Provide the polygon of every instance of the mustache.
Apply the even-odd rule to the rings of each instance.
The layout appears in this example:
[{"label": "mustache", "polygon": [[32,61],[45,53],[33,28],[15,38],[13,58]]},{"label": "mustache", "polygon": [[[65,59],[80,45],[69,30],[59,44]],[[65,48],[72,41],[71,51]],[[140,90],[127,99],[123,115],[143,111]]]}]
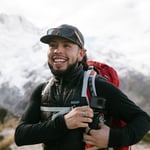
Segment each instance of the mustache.
[{"label": "mustache", "polygon": [[80,63],[79,63],[77,59],[73,64],[68,65],[67,69],[65,70],[58,70],[54,69],[52,65],[48,62],[48,66],[50,70],[52,73],[53,74],[56,76],[62,76],[72,73],[70,72],[74,72],[75,68],[77,68],[78,67]]}]

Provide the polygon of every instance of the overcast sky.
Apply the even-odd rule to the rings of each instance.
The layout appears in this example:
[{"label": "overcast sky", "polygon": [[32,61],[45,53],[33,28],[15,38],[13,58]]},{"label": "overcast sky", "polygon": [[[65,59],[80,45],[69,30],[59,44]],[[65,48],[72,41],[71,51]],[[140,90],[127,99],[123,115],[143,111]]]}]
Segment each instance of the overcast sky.
[{"label": "overcast sky", "polygon": [[[119,25],[124,24],[131,28],[135,25],[141,25],[141,23],[150,23],[149,11],[150,1],[148,0],[0,0],[0,11],[8,14],[15,14],[24,16],[32,22],[39,27],[44,27],[49,25],[54,26],[63,23],[69,23],[74,24],[82,28],[86,28],[87,29],[91,28],[91,32],[95,32],[94,28],[95,29],[102,27],[111,25],[113,29]],[[120,26],[121,30],[123,28]]]},{"label": "overcast sky", "polygon": [[135,55],[138,50],[139,53],[145,51],[149,51],[150,47],[150,15],[149,17],[150,11],[150,0],[0,0],[0,12],[3,13],[24,16],[35,25],[40,28],[51,27],[55,27],[61,24],[66,23],[74,25],[78,27],[85,36],[96,36],[101,39],[99,40],[104,42],[106,45],[109,39],[112,43],[118,45],[118,48],[122,43],[122,47],[128,51],[132,51]]},{"label": "overcast sky", "polygon": [[92,9],[92,4],[95,8],[95,3],[98,3],[99,1],[100,0],[96,0],[94,4],[91,0],[11,0],[13,1],[7,0],[0,0],[1,5],[0,6],[0,11],[3,12],[10,14],[15,14],[22,15],[26,17],[31,21],[37,25],[37,26],[42,27],[49,25],[54,25],[58,23],[65,23],[63,22],[70,23],[82,24],[88,19],[87,17],[91,18],[91,17],[95,11],[95,9],[90,10],[89,7],[90,5]]}]

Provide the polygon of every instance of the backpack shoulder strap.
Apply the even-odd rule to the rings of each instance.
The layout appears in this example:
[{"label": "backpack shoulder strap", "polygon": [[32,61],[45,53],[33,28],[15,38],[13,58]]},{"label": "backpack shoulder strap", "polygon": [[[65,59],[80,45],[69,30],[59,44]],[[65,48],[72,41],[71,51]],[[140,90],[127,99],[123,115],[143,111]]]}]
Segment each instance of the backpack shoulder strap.
[{"label": "backpack shoulder strap", "polygon": [[93,70],[93,67],[89,67],[89,69],[88,70],[84,72],[83,83],[81,96],[86,98],[88,105],[89,103],[89,98],[87,92],[88,94],[88,85],[89,83],[90,90],[90,94],[93,96],[97,96],[95,85],[95,78],[97,73]]},{"label": "backpack shoulder strap", "polygon": [[89,85],[89,89],[92,97],[93,96],[97,96],[97,94],[95,86],[95,80],[97,73],[93,70],[91,70],[89,78],[89,83],[88,81]]}]

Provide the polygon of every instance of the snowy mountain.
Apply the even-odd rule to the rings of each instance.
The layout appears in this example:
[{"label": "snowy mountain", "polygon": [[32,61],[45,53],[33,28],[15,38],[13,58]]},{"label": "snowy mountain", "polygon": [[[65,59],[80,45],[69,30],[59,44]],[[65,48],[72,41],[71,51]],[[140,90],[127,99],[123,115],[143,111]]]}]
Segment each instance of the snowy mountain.
[{"label": "snowy mountain", "polygon": [[[21,16],[17,16],[2,14],[0,14],[0,97],[1,95],[0,105],[8,109],[16,114],[21,114],[32,91],[38,84],[48,79],[50,75],[50,72],[47,65],[47,45],[42,44],[39,40],[41,36],[45,31],[45,29],[40,29],[35,26],[25,18]],[[120,49],[116,48],[115,50],[115,45],[109,45],[116,40],[116,37],[107,38],[103,39],[95,36],[96,37],[86,37],[86,43],[89,43],[86,46],[89,58],[103,62],[108,64],[112,66],[117,70],[120,77],[121,83],[121,87],[125,92],[129,92],[129,95],[134,98],[139,96],[139,91],[142,92],[143,88],[149,89],[150,85],[148,81],[149,81],[150,66],[143,61],[138,64],[132,60],[130,55],[126,55],[120,52]],[[148,104],[146,108],[145,104],[147,100],[145,97],[149,97],[148,93],[145,89],[145,93],[142,93],[138,102],[145,110],[148,110]],[[137,90],[138,85],[142,84],[144,82],[143,86]],[[145,58],[148,58],[149,54],[145,54]],[[131,87],[134,84],[136,88]],[[136,91],[133,91],[129,88],[132,88]]]}]

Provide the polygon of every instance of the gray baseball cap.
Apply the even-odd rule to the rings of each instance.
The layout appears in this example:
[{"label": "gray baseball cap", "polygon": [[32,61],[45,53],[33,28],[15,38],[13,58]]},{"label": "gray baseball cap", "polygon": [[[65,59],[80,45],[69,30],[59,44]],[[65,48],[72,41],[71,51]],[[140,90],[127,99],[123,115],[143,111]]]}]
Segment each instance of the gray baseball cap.
[{"label": "gray baseball cap", "polygon": [[49,43],[53,38],[58,37],[64,38],[76,44],[81,48],[84,48],[84,38],[82,34],[78,29],[78,28],[75,27],[71,25],[64,24],[62,25],[61,25],[55,28],[51,28],[47,30],[47,35],[41,37],[40,41],[46,44],[50,44]]}]

